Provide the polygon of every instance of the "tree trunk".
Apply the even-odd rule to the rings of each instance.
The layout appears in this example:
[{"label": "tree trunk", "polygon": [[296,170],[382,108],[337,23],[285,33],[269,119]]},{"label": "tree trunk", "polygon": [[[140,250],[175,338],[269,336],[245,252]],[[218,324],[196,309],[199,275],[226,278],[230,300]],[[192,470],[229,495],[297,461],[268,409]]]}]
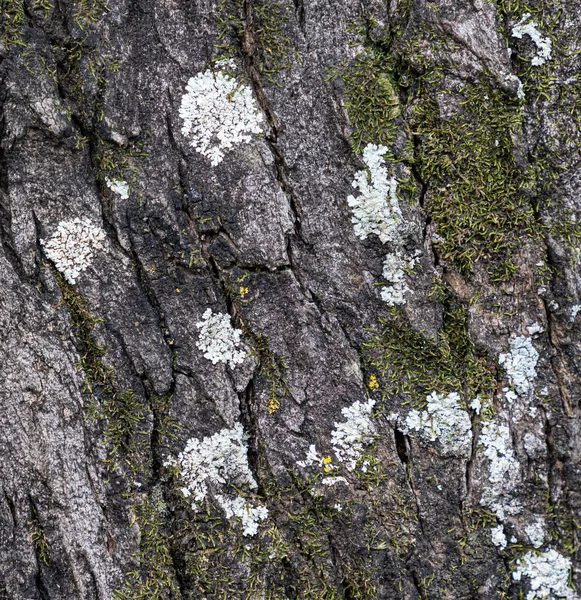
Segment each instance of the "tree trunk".
[{"label": "tree trunk", "polygon": [[578,598],[579,572],[581,307],[580,8],[571,0],[342,0],[44,0],[0,0],[0,421],[0,599],[417,599]]}]

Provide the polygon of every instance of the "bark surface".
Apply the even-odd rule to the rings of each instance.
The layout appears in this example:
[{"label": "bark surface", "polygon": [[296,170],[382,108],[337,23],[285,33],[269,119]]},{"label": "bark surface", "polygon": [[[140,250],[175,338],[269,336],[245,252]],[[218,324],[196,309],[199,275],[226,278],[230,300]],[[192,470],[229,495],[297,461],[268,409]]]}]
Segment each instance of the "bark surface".
[{"label": "bark surface", "polygon": [[[219,0],[0,0],[0,598],[57,600],[127,598],[408,599],[578,598],[574,585],[580,585],[581,438],[580,96],[581,11],[574,1],[464,0]],[[216,166],[192,146],[179,111],[189,78],[223,69],[249,88],[262,118],[263,133],[233,147]],[[352,185],[369,144],[385,145],[383,169],[395,180],[401,213],[393,240],[358,236],[347,197],[360,195]],[[222,479],[209,473],[205,497],[197,505],[183,493],[187,469],[177,459],[192,438],[211,453],[211,437],[241,423],[246,437],[243,455],[253,476],[244,482],[224,466]],[[71,284],[45,249],[60,224],[78,217],[105,231],[103,247]],[[241,333],[245,359],[238,364],[209,361],[199,341],[206,309],[223,314]],[[528,556],[547,556],[552,549],[571,567],[569,585],[536,589],[534,573],[515,577]],[[269,511],[253,536],[225,509],[225,498]],[[533,24],[551,47],[549,60],[537,65],[540,48],[531,35],[512,35],[520,22]],[[435,406],[443,398],[454,404],[449,429]],[[346,409],[365,405],[374,413],[357,425]],[[389,255],[409,261],[393,276],[383,267]],[[399,277],[405,289],[403,304],[386,302]],[[128,195],[112,190],[112,181],[127,182]],[[201,478],[208,463],[194,467]]]}]

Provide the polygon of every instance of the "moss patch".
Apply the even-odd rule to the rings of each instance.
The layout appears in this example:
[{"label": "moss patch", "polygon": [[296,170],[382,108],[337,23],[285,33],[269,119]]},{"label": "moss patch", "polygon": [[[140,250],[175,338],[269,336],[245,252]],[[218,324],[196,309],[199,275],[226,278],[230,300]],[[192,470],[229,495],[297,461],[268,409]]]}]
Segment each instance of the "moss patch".
[{"label": "moss patch", "polygon": [[[515,160],[512,138],[520,133],[521,119],[518,102],[488,83],[481,82],[474,85],[468,85],[454,93],[421,86],[414,104],[410,125],[417,137],[416,168],[428,190],[424,206],[425,210],[437,225],[436,245],[443,259],[455,265],[461,273],[468,275],[477,262],[487,261],[492,279],[501,280],[512,273],[510,263],[512,254],[517,247],[522,246],[523,236],[533,237],[537,229],[532,208],[523,191],[525,180]],[[444,116],[439,108],[438,94],[453,112]]]},{"label": "moss patch", "polygon": [[280,0],[256,0],[249,2],[242,0],[220,0],[218,8],[218,36],[219,42],[216,47],[224,52],[224,56],[231,57],[242,56],[256,53],[259,59],[258,70],[272,83],[276,83],[276,77],[282,70],[290,67],[291,56],[295,53],[289,36],[286,31],[289,20],[290,5]]},{"label": "moss patch", "polygon": [[0,41],[9,51],[12,46],[27,46],[22,38],[23,28],[25,21],[24,2],[21,0],[0,0]]},{"label": "moss patch", "polygon": [[132,389],[121,389],[113,368],[105,364],[103,359],[108,351],[95,342],[93,333],[98,320],[91,315],[87,307],[87,301],[79,293],[76,287],[68,283],[60,273],[55,273],[62,294],[62,302],[69,312],[81,356],[78,366],[84,373],[86,378],[84,390],[88,395],[86,407],[90,418],[105,421],[104,437],[109,446],[109,468],[114,471],[121,466],[119,457],[132,474],[142,473],[144,468],[146,437],[140,430],[144,425],[146,414],[146,407],[136,396]]},{"label": "moss patch", "polygon": [[402,313],[394,308],[391,318],[380,320],[383,330],[364,346],[364,358],[368,367],[376,371],[384,401],[396,397],[402,400],[402,404],[412,404],[415,408],[425,409],[427,395],[434,391],[444,393],[459,392],[466,403],[479,396],[483,399],[491,398],[496,386],[495,369],[488,361],[485,355],[477,351],[468,334],[467,327],[467,309],[450,295],[442,299],[445,308],[444,323],[437,340],[433,340],[411,329]]},{"label": "moss patch", "polygon": [[169,538],[164,529],[163,507],[161,501],[153,498],[146,498],[133,508],[133,519],[132,526],[139,526],[140,548],[137,556],[138,568],[128,574],[123,588],[114,592],[112,597],[116,600],[135,600],[148,598],[154,600],[174,600],[182,597],[177,583],[173,566],[173,561],[169,551]]}]

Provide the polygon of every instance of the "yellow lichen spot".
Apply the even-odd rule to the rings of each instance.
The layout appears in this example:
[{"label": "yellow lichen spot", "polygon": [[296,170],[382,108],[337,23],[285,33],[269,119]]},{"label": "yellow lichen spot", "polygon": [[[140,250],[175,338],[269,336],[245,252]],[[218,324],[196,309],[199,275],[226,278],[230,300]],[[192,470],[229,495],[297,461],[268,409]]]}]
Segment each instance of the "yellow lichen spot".
[{"label": "yellow lichen spot", "polygon": [[244,298],[249,292],[249,291],[248,287],[246,287],[240,286],[239,291],[241,298]]},{"label": "yellow lichen spot", "polygon": [[333,469],[332,466],[325,466],[323,470],[324,470],[325,473],[329,473],[332,472]]},{"label": "yellow lichen spot", "polygon": [[280,407],[280,403],[276,397],[271,397],[267,407],[270,415],[277,411]]},{"label": "yellow lichen spot", "polygon": [[375,375],[371,375],[370,380],[368,386],[371,389],[377,389],[379,388],[379,384]]},{"label": "yellow lichen spot", "polygon": [[180,288],[177,288],[175,289],[176,293],[180,293],[181,292]]},{"label": "yellow lichen spot", "polygon": [[332,460],[331,456],[326,456],[328,457],[323,458],[323,464],[328,465],[332,462]]}]

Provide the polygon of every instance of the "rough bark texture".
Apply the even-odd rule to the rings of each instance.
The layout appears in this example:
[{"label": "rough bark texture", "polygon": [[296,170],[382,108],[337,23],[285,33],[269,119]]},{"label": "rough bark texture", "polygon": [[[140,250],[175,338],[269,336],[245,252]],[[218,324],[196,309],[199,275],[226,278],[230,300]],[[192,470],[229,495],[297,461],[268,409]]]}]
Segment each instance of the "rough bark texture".
[{"label": "rough bark texture", "polygon": [[[541,34],[553,39],[552,56],[543,66],[530,64],[537,50],[531,38],[510,35],[528,8],[519,0],[279,0],[75,0],[1,0],[0,33],[0,599],[208,598],[483,599],[528,597],[531,581],[510,576],[527,551],[553,549],[572,561],[571,582],[581,585],[578,520],[581,508],[580,449],[580,268],[579,43],[581,12],[574,0],[528,2]],[[183,136],[179,107],[188,80],[226,54],[234,58],[240,83],[251,87],[264,118],[264,134],[231,150],[215,168]],[[170,464],[191,438],[202,439],[242,422],[248,438],[248,461],[258,488],[241,487],[240,494],[269,510],[256,535],[248,537],[214,500],[233,486],[212,484],[201,510],[182,494],[182,475]],[[405,253],[418,259],[407,275],[406,304],[392,308],[381,297],[382,265],[391,247],[374,236],[356,237],[347,200],[367,143],[387,145],[386,169],[397,179]],[[403,426],[401,419],[431,393],[457,393],[472,425],[469,450],[458,452]],[[106,231],[105,247],[73,286],[55,269],[41,242],[74,217],[86,218]],[[506,424],[514,463],[503,501],[518,507],[499,516],[484,501],[492,466],[479,439],[485,422]],[[374,437],[353,471],[339,461],[330,439],[347,406],[374,399]],[[208,309],[229,315],[252,355],[235,367],[209,361],[198,345],[202,315]],[[498,361],[513,339],[530,338],[539,356],[531,389],[512,398],[510,373]],[[128,199],[108,189],[105,177],[128,181]],[[331,461],[301,466],[311,445]],[[508,546],[494,546],[490,530],[503,525]],[[537,545],[525,529],[540,520],[544,534]],[[518,100],[515,74],[524,84],[525,100]],[[485,408],[478,412],[468,406],[479,395]],[[347,481],[323,486],[330,473]]]}]

